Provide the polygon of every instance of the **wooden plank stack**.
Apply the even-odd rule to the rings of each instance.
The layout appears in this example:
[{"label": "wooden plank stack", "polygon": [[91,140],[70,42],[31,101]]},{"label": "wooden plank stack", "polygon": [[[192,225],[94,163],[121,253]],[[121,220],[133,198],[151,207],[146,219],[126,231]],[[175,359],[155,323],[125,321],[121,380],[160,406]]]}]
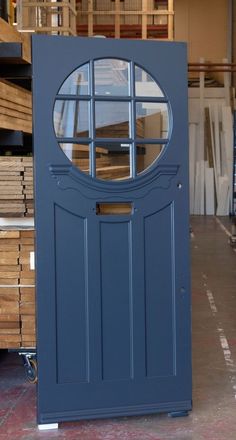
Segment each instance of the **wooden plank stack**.
[{"label": "wooden plank stack", "polygon": [[30,41],[31,43],[30,37],[28,34],[19,32],[11,25],[1,18],[0,19],[0,42],[4,42],[21,43],[22,45],[22,63],[30,63],[31,61],[31,46]]},{"label": "wooden plank stack", "polygon": [[32,133],[32,97],[31,92],[23,88],[11,83],[2,80],[0,83],[0,129],[19,130],[28,133]]},{"label": "wooden plank stack", "polygon": [[36,347],[35,324],[35,287],[20,287],[20,310],[21,332],[21,347]]},{"label": "wooden plank stack", "polygon": [[23,178],[23,189],[25,208],[25,216],[30,217],[34,216],[34,203],[33,196],[34,198],[33,190],[34,192],[33,185],[33,161],[31,157],[22,157],[22,162],[24,167]]},{"label": "wooden plank stack", "polygon": [[25,209],[23,199],[24,199],[22,182],[23,180],[23,174],[24,168],[20,158],[2,157],[0,159],[0,214],[2,217],[9,216],[23,216]]},{"label": "wooden plank stack", "polygon": [[[230,72],[223,67],[229,62],[225,59],[222,60],[222,72],[224,80],[224,87],[212,88],[206,87],[204,70],[199,71],[199,89],[189,88],[189,127],[190,141],[189,145],[190,155],[190,213],[192,214],[225,216],[233,212],[233,193],[232,189],[233,175],[233,157],[234,139],[233,134],[234,126],[232,110],[235,108],[235,90],[230,88]],[[200,58],[200,65],[204,66],[204,59]]]},{"label": "wooden plank stack", "polygon": [[21,266],[20,281],[20,307],[19,307],[21,326],[21,347],[32,347],[36,346],[35,335],[35,271],[30,269],[30,252],[34,252],[34,231],[29,230],[27,231],[21,231],[20,257],[19,260]]},{"label": "wooden plank stack", "polygon": [[[0,229],[0,349],[18,348],[30,345],[35,345],[35,313],[32,313],[32,302],[34,305],[34,271],[30,271],[29,260],[29,252],[34,249],[33,238],[34,231],[14,229],[4,229]],[[21,217],[33,214],[32,207],[33,196],[32,191],[33,186],[32,177],[32,158],[0,156],[0,217]],[[31,92],[5,80],[0,80],[0,129],[21,131],[25,133],[32,133],[32,105]],[[31,48],[29,35],[20,33],[0,17],[0,43],[21,43],[22,53],[16,63],[29,65],[31,61]],[[31,310],[29,310],[28,301],[29,297],[27,289],[31,289]],[[30,325],[25,325],[25,316],[30,316]],[[16,68],[12,63],[12,69]]]},{"label": "wooden plank stack", "polygon": [[30,269],[30,254],[34,249],[34,230],[0,230],[0,348],[14,348],[35,346],[35,303],[34,286],[35,282],[34,275],[34,271]]},{"label": "wooden plank stack", "polygon": [[33,166],[32,157],[14,157],[2,156],[0,159],[0,217],[14,217],[33,216]]},{"label": "wooden plank stack", "polygon": [[[190,101],[189,147],[190,171],[190,214],[201,215],[212,215],[225,216],[231,214],[232,204],[232,193],[233,169],[232,165],[233,161],[233,120],[231,107],[226,105],[225,100],[217,97],[217,89],[215,89],[215,98],[205,99],[203,114],[203,139],[201,143],[200,126],[198,116],[194,110],[191,100]],[[202,143],[202,148],[199,147]]]},{"label": "wooden plank stack", "polygon": [[17,286],[19,281],[20,271],[19,260],[20,238],[20,231],[0,231],[0,308],[0,348],[16,348],[20,347],[21,338],[20,333],[19,297],[19,289]]}]

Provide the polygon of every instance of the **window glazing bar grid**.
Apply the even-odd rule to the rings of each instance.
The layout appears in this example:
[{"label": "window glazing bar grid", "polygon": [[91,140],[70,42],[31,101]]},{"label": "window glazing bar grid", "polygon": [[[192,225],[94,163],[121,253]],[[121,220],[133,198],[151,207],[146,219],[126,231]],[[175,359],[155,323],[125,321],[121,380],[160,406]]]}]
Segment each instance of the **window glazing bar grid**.
[{"label": "window glazing bar grid", "polygon": [[[96,154],[94,140],[96,132],[95,129],[95,103],[93,99],[91,99],[90,111],[89,120],[89,127],[90,131],[89,132],[91,136],[90,151],[89,172],[92,177],[96,177]],[[89,84],[90,82],[89,91],[92,97],[94,93],[94,64],[93,60],[90,61],[89,76],[90,79]]]},{"label": "window glazing bar grid", "polygon": [[123,102],[127,102],[134,101],[138,103],[140,102],[161,103],[167,103],[168,105],[168,100],[166,97],[162,97],[134,96],[126,96],[104,95],[96,95],[92,94],[90,95],[56,95],[56,100],[81,100],[88,101],[92,100],[101,101],[108,101]]},{"label": "window glazing bar grid", "polygon": [[146,138],[136,138],[135,140],[132,138],[78,138],[77,137],[71,138],[61,138],[57,137],[57,141],[60,143],[71,143],[76,144],[80,143],[84,145],[87,145],[93,143],[97,146],[99,144],[114,144],[125,143],[130,144],[133,142],[137,144],[166,144],[169,142],[169,138],[150,138],[152,139]]}]

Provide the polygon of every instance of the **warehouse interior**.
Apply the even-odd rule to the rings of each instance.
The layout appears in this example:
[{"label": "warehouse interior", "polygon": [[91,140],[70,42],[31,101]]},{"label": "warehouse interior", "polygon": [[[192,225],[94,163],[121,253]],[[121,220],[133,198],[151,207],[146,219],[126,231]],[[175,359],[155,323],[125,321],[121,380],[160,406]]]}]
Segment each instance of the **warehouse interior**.
[{"label": "warehouse interior", "polygon": [[[44,1],[10,0],[0,2],[0,391],[0,438],[8,440],[27,439],[140,440],[234,440],[236,436],[235,414],[236,390],[236,326],[234,312],[236,304],[236,272],[235,268],[236,236],[236,104],[235,99],[236,73],[236,6],[232,0],[197,1],[191,0],[96,0]],[[169,417],[166,413],[60,423],[59,429],[40,431],[37,426],[37,361],[36,357],[35,288],[34,238],[35,234],[32,117],[32,95],[31,34],[113,38],[186,42],[188,51],[189,171],[189,239],[191,254],[193,409],[186,417]],[[135,129],[140,139],[161,138],[164,142],[150,147],[141,142],[137,147],[137,173],[141,174],[162,155],[169,128],[167,105],[163,103],[157,108],[149,106],[144,107],[136,121]],[[96,149],[96,174],[99,179],[117,181],[131,177],[129,154],[123,149],[112,151],[102,142]],[[87,175],[90,171],[90,159],[88,146],[63,142],[60,146],[73,165]],[[63,107],[63,101],[57,100],[54,111],[54,127],[57,138],[67,138],[69,105]],[[128,123],[125,117],[117,124],[110,122],[106,128],[111,137],[128,138]],[[126,73],[124,64],[117,64],[117,88]],[[86,122],[81,124],[80,137],[86,137],[88,129]],[[99,139],[105,136],[102,120],[96,132]],[[98,69],[100,75],[109,70],[110,66],[101,64]],[[129,210],[128,204],[117,209]],[[98,209],[107,209],[101,204]]]}]

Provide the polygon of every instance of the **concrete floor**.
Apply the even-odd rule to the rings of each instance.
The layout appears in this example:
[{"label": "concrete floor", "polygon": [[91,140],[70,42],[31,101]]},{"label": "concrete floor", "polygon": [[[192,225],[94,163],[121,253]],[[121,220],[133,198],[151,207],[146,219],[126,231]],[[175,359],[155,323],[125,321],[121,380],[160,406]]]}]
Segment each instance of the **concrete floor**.
[{"label": "concrete floor", "polygon": [[[171,419],[164,415],[157,415],[60,424],[59,431],[38,432],[36,424],[35,413],[36,387],[27,383],[24,379],[24,371],[20,360],[16,354],[2,354],[0,361],[0,439],[8,440],[57,439],[88,440],[236,440],[236,252],[229,246],[226,232],[214,217],[209,218],[195,217],[191,219],[192,231],[192,285],[193,307],[193,411],[187,418]],[[224,226],[230,230],[230,224],[228,219],[221,219]]]}]

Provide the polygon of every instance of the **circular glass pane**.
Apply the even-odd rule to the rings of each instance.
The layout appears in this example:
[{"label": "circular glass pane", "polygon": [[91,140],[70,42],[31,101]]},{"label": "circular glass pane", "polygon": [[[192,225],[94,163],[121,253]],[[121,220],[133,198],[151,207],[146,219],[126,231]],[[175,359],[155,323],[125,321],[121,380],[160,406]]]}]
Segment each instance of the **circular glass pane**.
[{"label": "circular glass pane", "polygon": [[68,76],[59,89],[54,106],[53,117],[55,134],[60,147],[69,160],[83,173],[97,179],[116,181],[123,181],[135,177],[144,172],[155,162],[162,152],[169,139],[170,126],[169,119],[169,105],[162,89],[149,73],[143,68],[125,60],[108,58],[97,60],[79,67]]}]

